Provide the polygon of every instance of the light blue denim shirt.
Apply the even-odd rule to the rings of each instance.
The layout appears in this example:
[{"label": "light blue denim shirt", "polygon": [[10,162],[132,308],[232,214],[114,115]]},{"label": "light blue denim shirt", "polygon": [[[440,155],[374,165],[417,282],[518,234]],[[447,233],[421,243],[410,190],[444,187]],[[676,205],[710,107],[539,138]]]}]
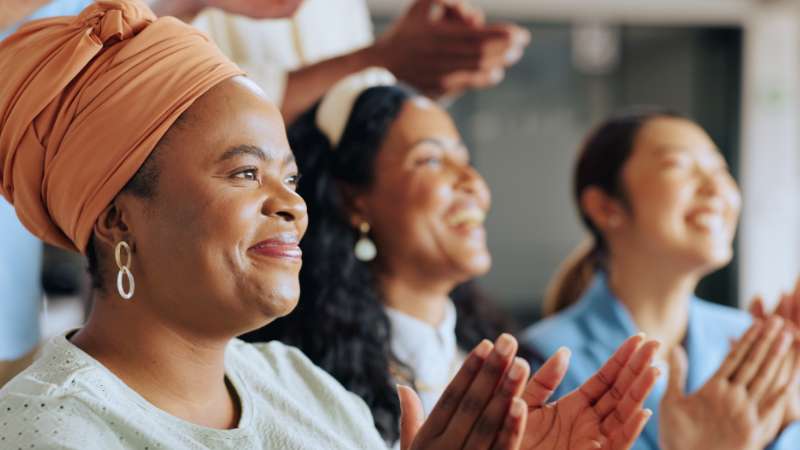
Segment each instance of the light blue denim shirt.
[{"label": "light blue denim shirt", "polygon": [[[40,337],[39,315],[42,299],[41,278],[42,244],[21,225],[12,206],[4,199],[0,197],[0,360],[12,360],[21,357],[34,348]],[[5,30],[0,30],[0,40],[4,39],[26,21],[48,17],[79,14],[92,0],[57,0],[43,6],[23,21]]]},{"label": "light blue denim shirt", "polygon": [[[626,338],[639,332],[629,312],[608,288],[605,275],[598,274],[579,302],[560,313],[528,328],[522,335],[521,341],[542,357],[550,357],[561,345],[572,349],[572,356],[568,374],[554,396],[554,400],[575,389],[596,372]],[[687,352],[689,362],[686,391],[693,392],[700,388],[717,370],[728,353],[731,340],[740,337],[752,322],[748,313],[737,309],[721,306],[692,297],[690,301],[689,323],[684,346]],[[664,372],[644,405],[654,412],[641,436],[634,446],[633,450],[658,450],[659,405],[667,386],[667,376]],[[800,450],[800,423],[796,423],[786,429],[768,449],[774,450]],[[665,316],[664,321],[673,319]]]}]

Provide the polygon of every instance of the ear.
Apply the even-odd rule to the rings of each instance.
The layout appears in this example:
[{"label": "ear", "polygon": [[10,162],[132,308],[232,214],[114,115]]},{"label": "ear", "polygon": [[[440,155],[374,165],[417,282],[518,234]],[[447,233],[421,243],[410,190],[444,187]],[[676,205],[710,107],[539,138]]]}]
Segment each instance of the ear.
[{"label": "ear", "polygon": [[358,229],[363,222],[371,222],[368,213],[369,209],[367,206],[367,197],[365,193],[356,190],[350,186],[340,186],[340,191],[342,194],[343,205],[350,224],[353,228]]},{"label": "ear", "polygon": [[611,196],[601,189],[595,186],[590,186],[583,191],[580,201],[582,209],[596,227],[603,232],[609,232],[614,231],[622,227],[627,219],[627,213],[621,201]]},{"label": "ear", "polygon": [[126,221],[130,214],[124,200],[118,196],[104,209],[96,221],[93,229],[95,238],[99,243],[110,248],[114,248],[118,242],[125,240],[134,251],[135,245],[131,240],[129,225]]}]

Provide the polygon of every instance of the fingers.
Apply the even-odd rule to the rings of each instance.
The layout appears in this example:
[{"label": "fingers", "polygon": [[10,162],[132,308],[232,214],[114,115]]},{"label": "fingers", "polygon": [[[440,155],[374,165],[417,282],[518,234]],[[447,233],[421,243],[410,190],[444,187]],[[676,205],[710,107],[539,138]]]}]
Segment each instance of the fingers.
[{"label": "fingers", "polygon": [[764,325],[760,322],[756,322],[748,329],[739,341],[734,345],[717,371],[714,376],[720,379],[728,380],[733,374],[747,355],[761,333]]},{"label": "fingers", "polygon": [[758,319],[766,319],[766,310],[764,304],[763,298],[760,296],[756,296],[752,301],[749,308],[749,311],[752,316]]},{"label": "fingers", "polygon": [[637,411],[627,422],[626,422],[619,433],[615,433],[612,437],[610,446],[610,450],[629,450],[633,446],[653,413],[648,409]]},{"label": "fingers", "polygon": [[677,400],[684,397],[688,370],[688,358],[685,351],[681,346],[676,346],[670,353],[670,363],[668,384],[663,399],[665,401]]},{"label": "fingers", "polygon": [[639,347],[636,352],[625,365],[610,389],[604,394],[594,407],[594,409],[601,418],[605,417],[616,409],[619,402],[624,399],[624,394],[638,377],[650,367],[655,354],[660,346],[660,343],[656,341],[647,341]]},{"label": "fingers", "polygon": [[452,444],[454,448],[462,448],[468,437],[469,432],[474,426],[483,413],[494,394],[499,382],[503,379],[515,355],[517,348],[517,341],[508,334],[503,334],[498,339],[494,349],[486,360],[469,388],[464,394],[443,435],[444,441]]},{"label": "fingers", "polygon": [[653,388],[660,374],[660,370],[654,367],[647,367],[633,382],[631,386],[626,390],[622,399],[612,413],[606,416],[601,425],[601,430],[608,435],[612,434],[619,429],[624,429],[624,425],[629,421],[631,417],[635,417],[641,410],[643,405]]},{"label": "fingers", "polygon": [[520,358],[515,358],[504,379],[471,431],[464,447],[466,449],[485,449],[490,448],[505,420],[514,399],[520,395],[530,372],[529,364]]},{"label": "fingers", "polygon": [[421,20],[425,20],[429,18],[433,8],[436,3],[440,2],[436,0],[415,0],[411,5],[408,10],[406,14],[407,17],[416,19]]},{"label": "fingers", "polygon": [[493,349],[493,344],[485,339],[469,354],[459,370],[440,397],[419,433],[426,438],[437,436],[442,433],[450,422],[465,394],[471,386],[475,378],[480,371]]},{"label": "fingers", "polygon": [[544,405],[561,383],[567,371],[571,354],[567,348],[561,347],[554,355],[549,358],[533,376],[523,393],[522,398],[529,407],[538,407]]},{"label": "fingers", "polygon": [[781,368],[787,360],[787,354],[792,344],[794,338],[788,330],[782,330],[772,344],[768,354],[764,360],[764,364],[759,368],[757,374],[748,387],[751,397],[756,401],[760,401],[770,387],[778,384],[778,378]]},{"label": "fingers", "polygon": [[400,428],[400,448],[403,450],[408,450],[423,423],[424,413],[420,399],[410,387],[398,385],[397,388],[401,407]]},{"label": "fingers", "polygon": [[521,446],[527,419],[527,407],[524,402],[519,398],[514,398],[511,405],[509,412],[504,422],[503,428],[493,446],[491,450],[518,450]]},{"label": "fingers", "polygon": [[636,335],[626,340],[605,364],[585,383],[578,388],[578,392],[585,397],[590,404],[594,403],[599,399],[612,387],[618,376],[629,360],[640,346],[644,339],[642,335]]},{"label": "fingers", "polygon": [[732,383],[748,386],[752,381],[761,368],[764,363],[768,358],[770,350],[782,331],[783,325],[783,320],[776,317],[771,317],[767,322],[764,333],[758,338],[745,359],[736,371],[731,379]]}]

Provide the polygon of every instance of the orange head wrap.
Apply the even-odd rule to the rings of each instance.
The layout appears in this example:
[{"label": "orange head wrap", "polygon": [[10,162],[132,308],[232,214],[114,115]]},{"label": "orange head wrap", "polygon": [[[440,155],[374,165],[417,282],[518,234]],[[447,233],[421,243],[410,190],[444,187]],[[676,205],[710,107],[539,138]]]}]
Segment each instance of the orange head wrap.
[{"label": "orange head wrap", "polygon": [[217,84],[242,72],[222,55],[206,36],[176,19],[169,17],[158,19],[141,0],[98,0],[76,17],[62,17],[32,22],[0,43],[0,193],[13,204],[22,223],[45,242],[85,253],[96,219],[134,175],[172,124],[195,100]]}]

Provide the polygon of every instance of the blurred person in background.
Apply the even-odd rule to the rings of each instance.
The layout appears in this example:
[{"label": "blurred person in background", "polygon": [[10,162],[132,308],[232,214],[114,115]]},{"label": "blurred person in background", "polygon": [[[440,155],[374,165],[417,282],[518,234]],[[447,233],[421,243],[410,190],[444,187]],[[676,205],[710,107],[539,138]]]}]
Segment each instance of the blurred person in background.
[{"label": "blurred person in background", "polygon": [[216,9],[205,10],[194,19],[193,24],[210,35],[223,51],[258,83],[275,103],[279,104],[288,124],[313,105],[340,79],[369,67],[383,67],[390,71],[402,81],[432,98],[452,98],[467,90],[489,87],[502,81],[506,69],[519,61],[530,39],[529,31],[510,23],[486,23],[483,12],[461,0],[414,0],[406,12],[394,22],[384,34],[374,40],[370,15],[365,0],[305,0],[291,19],[275,21],[256,20]]},{"label": "blurred person in background", "polygon": [[706,302],[692,295],[700,279],[730,262],[741,203],[739,190],[720,151],[705,131],[695,123],[663,109],[641,109],[613,117],[591,132],[585,141],[579,155],[574,175],[574,199],[592,240],[568,260],[553,281],[544,306],[547,319],[526,330],[521,340],[541,356],[551,355],[562,344],[574,350],[574,362],[556,397],[583,382],[627,335],[641,331],[665,344],[655,358],[670,373],[669,381],[660,381],[646,403],[657,414],[634,447],[638,450],[719,449],[796,449],[800,438],[800,424],[787,401],[799,396],[797,348],[793,346],[794,339],[781,318],[752,324],[747,312]]}]

